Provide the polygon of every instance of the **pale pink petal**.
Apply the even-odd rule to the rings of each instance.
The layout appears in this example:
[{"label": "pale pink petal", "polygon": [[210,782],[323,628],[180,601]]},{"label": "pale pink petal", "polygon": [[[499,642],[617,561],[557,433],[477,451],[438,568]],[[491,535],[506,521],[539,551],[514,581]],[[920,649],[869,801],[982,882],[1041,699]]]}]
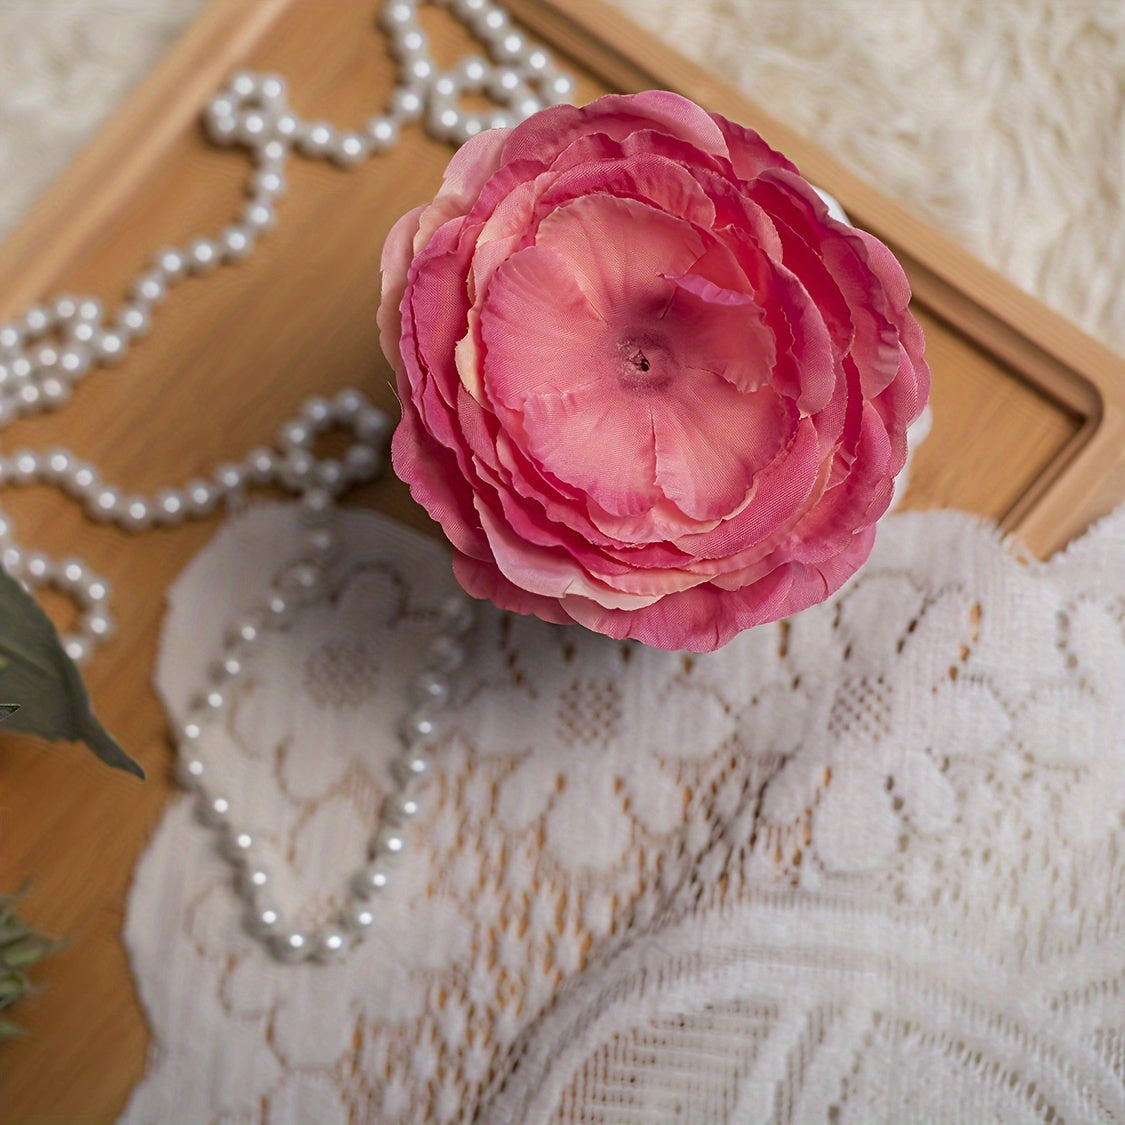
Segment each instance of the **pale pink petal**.
[{"label": "pale pink petal", "polygon": [[539,226],[535,244],[550,247],[565,260],[568,274],[576,278],[591,304],[603,320],[640,332],[661,316],[675,290],[665,278],[688,272],[706,247],[695,227],[635,200],[600,195],[575,200],[551,213]]},{"label": "pale pink petal", "polygon": [[492,403],[518,411],[529,397],[546,392],[568,391],[602,374],[608,341],[607,327],[570,271],[570,263],[549,247],[533,246],[517,252],[496,271],[480,312],[480,331],[486,355],[484,362],[484,392]]},{"label": "pale pink petal", "polygon": [[451,219],[462,217],[468,213],[487,181],[502,165],[502,152],[510,130],[504,129],[485,130],[470,138],[457,149],[446,167],[441,188],[430,205],[423,210],[413,244],[415,254],[427,245],[434,232]]},{"label": "pale pink petal", "polygon": [[663,320],[671,337],[682,342],[684,365],[711,371],[744,392],[755,390],[769,382],[776,360],[774,340],[763,320],[761,309],[750,295],[719,286],[696,272],[668,279],[676,285],[677,291]]},{"label": "pale pink petal", "polygon": [[662,492],[692,519],[713,520],[739,511],[751,489],[756,475],[773,462],[789,439],[796,421],[793,409],[770,390],[744,394],[720,377],[704,371],[680,379],[652,410],[656,460],[656,481]]}]

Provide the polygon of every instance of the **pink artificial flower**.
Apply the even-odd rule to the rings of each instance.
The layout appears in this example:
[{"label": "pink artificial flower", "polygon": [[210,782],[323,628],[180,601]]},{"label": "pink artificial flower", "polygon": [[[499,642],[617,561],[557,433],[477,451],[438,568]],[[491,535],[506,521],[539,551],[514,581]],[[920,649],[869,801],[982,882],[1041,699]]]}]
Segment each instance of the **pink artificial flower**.
[{"label": "pink artificial flower", "polygon": [[649,92],[545,110],[515,128],[476,135],[453,156],[436,199],[399,219],[384,246],[380,343],[395,369],[403,414],[392,444],[394,468],[454,544],[456,576],[468,592],[508,609],[670,649],[713,650],[743,629],[792,614],[829,596],[865,561],[906,455],[906,430],[925,405],[929,384],[921,330],[908,310],[909,286],[899,264],[879,240],[837,221],[792,164],[754,133],[669,92]]}]

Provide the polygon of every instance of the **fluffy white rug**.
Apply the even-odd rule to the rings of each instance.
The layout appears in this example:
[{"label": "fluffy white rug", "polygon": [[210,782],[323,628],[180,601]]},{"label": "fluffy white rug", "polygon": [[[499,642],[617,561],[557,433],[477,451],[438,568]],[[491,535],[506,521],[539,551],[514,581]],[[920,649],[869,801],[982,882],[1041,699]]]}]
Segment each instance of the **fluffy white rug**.
[{"label": "fluffy white rug", "polygon": [[[1125,351],[1125,83],[1125,7],[1115,0],[755,0],[615,0],[622,8],[733,83],[1014,280],[1118,350]],[[0,0],[0,233],[7,229],[201,7],[202,0]]]}]

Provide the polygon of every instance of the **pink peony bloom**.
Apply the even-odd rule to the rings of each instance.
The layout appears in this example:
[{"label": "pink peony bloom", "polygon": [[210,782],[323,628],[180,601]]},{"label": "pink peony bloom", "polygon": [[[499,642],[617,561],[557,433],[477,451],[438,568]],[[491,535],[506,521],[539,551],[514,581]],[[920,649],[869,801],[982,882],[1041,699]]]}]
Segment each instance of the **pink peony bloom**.
[{"label": "pink peony bloom", "polygon": [[395,369],[403,415],[392,445],[394,467],[455,546],[455,574],[468,592],[505,608],[669,649],[713,650],[743,629],[792,614],[832,594],[866,559],[906,455],[906,429],[924,407],[929,384],[920,328],[908,310],[909,286],[899,265],[880,241],[835,220],[796,168],[753,133],[666,91],[546,109],[514,129],[481,133],[456,152],[434,201],[405,215],[392,229],[383,252],[382,347]]}]

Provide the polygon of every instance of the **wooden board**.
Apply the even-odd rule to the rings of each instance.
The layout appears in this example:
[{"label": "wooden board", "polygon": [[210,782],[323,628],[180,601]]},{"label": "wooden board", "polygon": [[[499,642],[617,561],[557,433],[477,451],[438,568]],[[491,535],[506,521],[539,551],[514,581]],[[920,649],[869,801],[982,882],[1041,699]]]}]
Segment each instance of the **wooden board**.
[{"label": "wooden board", "polygon": [[[595,0],[510,0],[514,16],[553,48],[577,78],[580,100],[608,91],[668,86],[757,128],[898,252],[911,276],[934,370],[935,430],[920,455],[908,501],[916,506],[957,505],[998,519],[1043,554],[1059,545],[1125,493],[1125,381],[1121,362],[858,181],[816,148]],[[41,487],[4,495],[21,541],[54,554],[79,554],[113,582],[120,634],[92,662],[87,677],[98,711],[150,774],[145,786],[103,770],[81,752],[6,736],[0,756],[0,791],[5,845],[0,856],[0,888],[35,879],[26,914],[71,944],[40,975],[47,989],[17,1010],[32,1036],[6,1049],[0,1111],[6,1119],[111,1120],[143,1070],[147,1035],[119,939],[130,872],[171,790],[171,754],[163,715],[149,683],[167,584],[214,531],[218,519],[135,537],[87,523],[74,504]],[[63,444],[99,466],[105,478],[142,492],[185,481],[266,442],[304,396],[359,383],[390,410],[394,406],[374,327],[380,243],[394,218],[432,193],[450,151],[413,127],[391,153],[349,173],[295,158],[277,229],[247,263],[178,287],[157,317],[154,331],[121,367],[92,376],[61,413],[19,422],[4,435],[6,448]],[[198,126],[200,109],[236,65],[287,76],[297,112],[355,126],[384,104],[395,80],[370,0],[223,0],[215,2],[0,252],[0,321],[61,290],[99,295],[111,309],[154,248],[220,229],[240,207],[246,155],[208,147]],[[390,479],[360,497],[422,528],[429,524]],[[461,55],[468,40],[444,13],[426,12],[439,63]]]}]

